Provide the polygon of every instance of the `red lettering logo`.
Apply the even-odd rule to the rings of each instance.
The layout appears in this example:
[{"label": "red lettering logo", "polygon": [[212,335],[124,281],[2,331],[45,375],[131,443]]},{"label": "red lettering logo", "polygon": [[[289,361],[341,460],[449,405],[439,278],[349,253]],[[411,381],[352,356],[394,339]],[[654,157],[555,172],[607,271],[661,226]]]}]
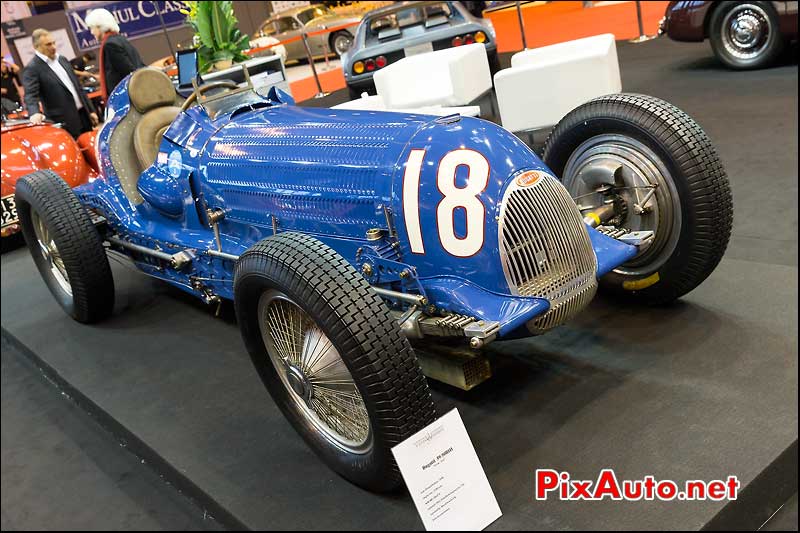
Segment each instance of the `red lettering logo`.
[{"label": "red lettering logo", "polygon": [[541,176],[538,172],[534,171],[527,171],[516,178],[516,184],[520,187],[527,187],[535,184],[539,180]]}]

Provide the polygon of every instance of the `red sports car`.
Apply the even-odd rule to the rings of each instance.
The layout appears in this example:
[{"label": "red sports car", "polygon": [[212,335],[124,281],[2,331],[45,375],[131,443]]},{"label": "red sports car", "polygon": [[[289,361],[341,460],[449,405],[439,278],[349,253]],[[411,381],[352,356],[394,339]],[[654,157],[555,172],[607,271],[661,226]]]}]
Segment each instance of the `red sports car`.
[{"label": "red sports car", "polygon": [[0,131],[2,150],[0,169],[2,176],[2,238],[20,230],[19,226],[14,193],[18,179],[36,170],[49,169],[59,174],[63,180],[73,188],[97,177],[97,169],[94,151],[95,131],[85,133],[76,141],[63,129],[51,123],[35,125],[24,119],[3,121]]},{"label": "red sports car", "polygon": [[672,39],[678,41],[700,42],[708,38],[715,56],[727,66],[734,69],[752,69],[766,67],[777,58],[787,41],[798,39],[798,1],[671,1],[668,6],[659,33],[665,33]]}]

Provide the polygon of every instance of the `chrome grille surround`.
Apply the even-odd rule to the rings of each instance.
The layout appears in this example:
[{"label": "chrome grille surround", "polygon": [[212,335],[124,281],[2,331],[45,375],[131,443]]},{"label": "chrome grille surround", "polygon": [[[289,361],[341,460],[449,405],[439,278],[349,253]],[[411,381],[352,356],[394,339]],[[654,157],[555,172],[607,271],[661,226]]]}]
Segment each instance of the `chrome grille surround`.
[{"label": "chrome grille surround", "polygon": [[499,218],[499,238],[502,263],[508,285],[514,294],[544,298],[550,301],[550,310],[531,321],[526,325],[532,333],[542,333],[571,319],[591,301],[597,290],[597,260],[581,215],[567,190],[553,176],[539,171],[527,171],[516,178],[504,193]]}]

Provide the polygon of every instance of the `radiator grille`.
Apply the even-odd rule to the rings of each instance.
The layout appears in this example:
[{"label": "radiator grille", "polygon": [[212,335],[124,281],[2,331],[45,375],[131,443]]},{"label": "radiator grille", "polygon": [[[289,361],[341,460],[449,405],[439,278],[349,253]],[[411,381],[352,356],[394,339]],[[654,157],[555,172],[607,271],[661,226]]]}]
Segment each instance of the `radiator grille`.
[{"label": "radiator grille", "polygon": [[590,302],[597,290],[596,271],[596,258],[580,213],[565,188],[553,177],[539,172],[539,178],[533,182],[522,180],[526,185],[518,186],[519,180],[509,188],[501,211],[500,234],[504,270],[511,287],[516,289],[520,295],[545,298],[550,301],[551,309],[527,325],[533,332],[542,332],[566,322]]}]

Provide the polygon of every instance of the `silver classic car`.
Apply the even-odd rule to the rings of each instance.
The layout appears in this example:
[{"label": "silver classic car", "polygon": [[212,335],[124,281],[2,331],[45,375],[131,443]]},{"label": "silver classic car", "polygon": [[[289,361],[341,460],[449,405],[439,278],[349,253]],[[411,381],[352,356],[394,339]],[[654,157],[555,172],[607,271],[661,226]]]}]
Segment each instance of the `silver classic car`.
[{"label": "silver classic car", "polygon": [[[275,38],[284,43],[287,54],[286,61],[305,59],[307,55],[302,39],[296,39],[289,42],[285,42],[302,35],[356,23],[361,19],[357,16],[343,16],[336,13],[325,5],[314,5],[295,8],[274,15],[261,24],[259,34]],[[328,33],[308,36],[309,47],[313,56],[326,55],[330,53],[336,53],[339,57],[352,46],[355,25]]]},{"label": "silver classic car", "polygon": [[492,73],[499,69],[494,28],[489,20],[475,17],[458,1],[414,1],[410,2],[398,2],[393,5],[367,12],[358,27],[352,47],[341,57],[344,76],[352,97],[357,98],[361,92],[374,90],[373,78],[374,72],[407,56],[474,43],[483,43],[486,48]]}]

